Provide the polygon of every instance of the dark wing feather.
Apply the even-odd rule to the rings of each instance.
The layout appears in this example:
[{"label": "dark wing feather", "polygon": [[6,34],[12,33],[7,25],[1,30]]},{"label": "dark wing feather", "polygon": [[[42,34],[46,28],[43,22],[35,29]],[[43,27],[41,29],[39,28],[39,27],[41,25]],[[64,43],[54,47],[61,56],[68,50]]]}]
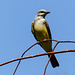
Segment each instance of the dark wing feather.
[{"label": "dark wing feather", "polygon": [[[59,66],[58,60],[56,58],[54,54],[52,54],[51,59],[52,60],[50,60],[53,67],[54,68]],[[47,28],[49,35],[50,39],[52,39],[52,38],[49,26],[46,20],[45,23],[45,24]],[[48,55],[49,57],[51,56],[49,55]],[[52,42],[52,41],[51,40],[51,42]]]},{"label": "dark wing feather", "polygon": [[31,31],[34,35],[34,22],[32,22],[31,27]]},{"label": "dark wing feather", "polygon": [[44,24],[45,24],[48,31],[48,33],[51,40],[52,38],[49,26],[46,20],[45,19]]},{"label": "dark wing feather", "polygon": [[33,34],[36,40],[37,40],[36,36],[35,35],[34,24],[34,22],[32,22],[31,27],[31,31]]}]

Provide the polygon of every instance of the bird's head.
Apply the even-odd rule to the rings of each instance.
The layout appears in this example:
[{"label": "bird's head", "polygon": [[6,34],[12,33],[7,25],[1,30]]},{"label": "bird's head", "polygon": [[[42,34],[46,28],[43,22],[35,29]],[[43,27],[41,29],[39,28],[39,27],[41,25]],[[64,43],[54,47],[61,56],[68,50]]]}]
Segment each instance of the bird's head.
[{"label": "bird's head", "polygon": [[47,11],[43,9],[38,11],[37,16],[41,16],[45,18],[46,15],[50,13],[50,12]]}]

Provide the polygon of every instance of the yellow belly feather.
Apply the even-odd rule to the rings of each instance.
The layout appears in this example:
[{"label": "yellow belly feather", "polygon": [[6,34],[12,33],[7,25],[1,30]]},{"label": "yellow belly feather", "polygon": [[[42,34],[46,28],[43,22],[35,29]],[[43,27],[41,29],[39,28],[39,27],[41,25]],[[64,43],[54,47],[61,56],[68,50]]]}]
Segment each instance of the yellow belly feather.
[{"label": "yellow belly feather", "polygon": [[[45,25],[36,25],[35,28],[35,35],[38,41],[40,41],[46,39],[50,39],[49,34]],[[40,44],[45,51],[48,52],[52,51],[52,46],[51,41],[47,41],[40,43]]]}]

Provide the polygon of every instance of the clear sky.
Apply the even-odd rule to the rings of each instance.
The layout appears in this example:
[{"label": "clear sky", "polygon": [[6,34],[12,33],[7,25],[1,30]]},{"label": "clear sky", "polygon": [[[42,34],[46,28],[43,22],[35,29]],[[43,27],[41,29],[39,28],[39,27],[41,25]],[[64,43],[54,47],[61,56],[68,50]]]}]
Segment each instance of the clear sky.
[{"label": "clear sky", "polygon": [[[0,0],[0,63],[2,63],[9,60],[20,57],[23,52],[29,47],[36,42],[36,41],[33,36],[31,32],[31,24],[34,19],[36,15],[38,10],[43,9],[52,12],[46,16],[46,19],[48,23],[51,30],[52,36],[53,39],[62,40],[75,40],[75,6],[75,0]],[[57,68],[53,68],[49,62],[49,64],[47,68],[46,75],[74,75],[75,73],[75,53],[72,52],[70,53],[56,54],[56,56],[59,62],[60,66]],[[47,56],[42,56],[40,57],[23,60],[20,65],[15,75],[43,75],[44,69],[47,62],[48,58]],[[0,75],[12,75],[17,64],[17,62],[14,62],[7,65],[1,66],[0,69]],[[37,45],[31,49],[27,52],[25,56],[33,55],[46,52],[38,45]],[[59,44],[55,50],[56,51],[64,50],[69,49],[75,49],[75,44],[69,43],[71,44],[68,43],[64,44]],[[55,43],[53,41],[53,47]]]}]

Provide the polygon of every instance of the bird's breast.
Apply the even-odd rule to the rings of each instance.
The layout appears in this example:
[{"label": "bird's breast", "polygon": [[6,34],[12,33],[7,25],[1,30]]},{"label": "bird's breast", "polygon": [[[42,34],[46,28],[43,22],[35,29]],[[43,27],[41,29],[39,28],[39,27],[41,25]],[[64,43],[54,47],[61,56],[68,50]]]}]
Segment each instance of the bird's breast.
[{"label": "bird's breast", "polygon": [[[37,21],[34,25],[34,33],[37,40],[38,41],[40,41],[46,39],[50,39],[48,31],[46,26],[44,22],[41,20],[42,21]],[[48,41],[40,43],[41,47],[47,52],[51,51],[52,49],[52,45],[51,41]]]},{"label": "bird's breast", "polygon": [[35,33],[35,35],[38,41],[45,39],[49,39],[49,36],[48,31],[45,24],[41,23],[38,23],[34,25]]}]

